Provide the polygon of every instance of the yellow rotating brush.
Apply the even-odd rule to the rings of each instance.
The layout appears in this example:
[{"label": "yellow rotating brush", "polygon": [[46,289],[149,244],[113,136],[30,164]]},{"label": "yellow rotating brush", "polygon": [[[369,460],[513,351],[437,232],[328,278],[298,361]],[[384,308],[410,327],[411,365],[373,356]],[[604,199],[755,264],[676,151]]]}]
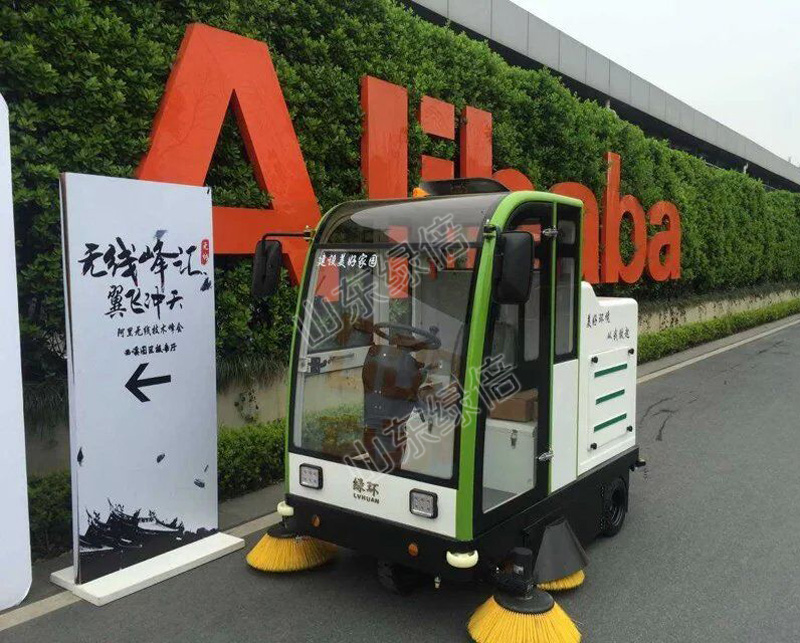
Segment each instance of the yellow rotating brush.
[{"label": "yellow rotating brush", "polygon": [[511,573],[498,576],[498,591],[476,610],[468,624],[469,634],[476,643],[580,643],[581,635],[572,620],[547,592],[537,588],[533,578],[533,554],[529,549],[519,548],[512,551]]},{"label": "yellow rotating brush", "polygon": [[547,591],[564,591],[573,589],[583,584],[586,578],[584,569],[588,564],[588,557],[566,519],[560,518],[546,527],[537,556],[534,576],[539,579],[538,588]]},{"label": "yellow rotating brush", "polygon": [[552,591],[564,591],[573,589],[583,584],[586,578],[584,570],[578,570],[578,571],[563,578],[552,581],[540,583],[538,584],[538,588],[549,592]]},{"label": "yellow rotating brush", "polygon": [[497,602],[494,597],[490,597],[485,603],[478,608],[470,620],[468,630],[473,640],[480,643],[580,643],[581,634],[570,618],[562,608],[550,598],[552,606],[548,611],[540,614],[520,613],[512,611]]},{"label": "yellow rotating brush", "polygon": [[247,563],[252,567],[259,570],[269,572],[290,572],[310,569],[320,566],[333,558],[336,552],[336,547],[329,543],[306,536],[298,536],[282,522],[269,528],[267,532],[246,557]]}]

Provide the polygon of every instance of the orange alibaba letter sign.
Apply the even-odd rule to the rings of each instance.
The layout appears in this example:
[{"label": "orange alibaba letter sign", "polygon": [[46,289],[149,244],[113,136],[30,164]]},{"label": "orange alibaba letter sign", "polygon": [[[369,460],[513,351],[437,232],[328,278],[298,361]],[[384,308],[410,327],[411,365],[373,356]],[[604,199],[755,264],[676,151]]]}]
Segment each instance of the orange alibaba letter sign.
[{"label": "orange alibaba letter sign", "polygon": [[[659,281],[665,281],[669,279],[679,279],[681,272],[680,266],[681,242],[680,214],[674,204],[666,201],[659,201],[651,207],[648,213],[649,223],[654,226],[667,225],[666,229],[657,232],[649,241],[647,270],[652,279]],[[662,263],[662,254],[664,259]]]},{"label": "orange alibaba letter sign", "polygon": [[[452,104],[427,96],[423,96],[420,104],[419,117],[420,125],[424,133],[447,140],[455,140],[455,109]],[[421,180],[444,180],[454,178],[455,165],[453,161],[428,155],[421,155]]]},{"label": "orange alibaba letter sign", "polygon": [[361,168],[364,179],[368,199],[406,198],[408,194],[408,105],[407,90],[397,85],[369,76],[363,76],[361,82],[361,106],[364,114],[363,129],[361,143]]},{"label": "orange alibaba letter sign", "polygon": [[[603,283],[617,283],[621,280],[626,283],[635,283],[641,278],[647,259],[647,235],[645,213],[639,201],[631,195],[626,195],[620,198],[620,155],[608,151],[606,155],[607,167],[607,182],[603,198],[604,221],[602,228],[602,241],[603,251],[601,261],[601,275]],[[629,215],[632,222],[633,255],[627,265],[620,254],[620,226],[625,215]]]},{"label": "orange alibaba letter sign", "polygon": [[[265,43],[200,24],[192,24],[187,29],[153,125],[150,149],[138,167],[136,175],[139,179],[203,186],[228,107],[232,105],[245,146],[259,186],[272,197],[271,209],[214,207],[214,252],[225,254],[252,254],[257,241],[267,231],[302,231],[306,225],[314,227],[321,215],[302,154],[269,52]],[[302,269],[307,249],[306,241],[298,238],[283,238],[282,242],[290,274],[295,283]]]},{"label": "orange alibaba letter sign", "polygon": [[556,194],[579,199],[583,202],[584,214],[582,268],[583,278],[594,285],[600,282],[600,270],[599,263],[600,259],[599,244],[599,212],[597,200],[591,189],[579,183],[573,182],[564,182],[552,186],[550,191]]}]

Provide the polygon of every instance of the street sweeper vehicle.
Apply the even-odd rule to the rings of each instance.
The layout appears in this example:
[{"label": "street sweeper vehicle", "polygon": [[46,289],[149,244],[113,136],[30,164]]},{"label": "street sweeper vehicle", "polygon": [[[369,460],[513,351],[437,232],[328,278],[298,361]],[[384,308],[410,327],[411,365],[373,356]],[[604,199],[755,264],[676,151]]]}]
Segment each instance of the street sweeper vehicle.
[{"label": "street sweeper vehicle", "polygon": [[[588,560],[582,546],[600,535],[614,536],[622,527],[628,508],[629,473],[639,465],[635,426],[637,305],[633,299],[596,297],[590,284],[581,281],[582,202],[546,192],[509,191],[489,179],[463,179],[422,184],[421,198],[346,202],[329,211],[306,237],[309,247],[298,300],[291,358],[285,461],[286,497],[277,508],[282,517],[247,557],[252,567],[274,572],[307,569],[329,560],[338,545],[376,557],[381,583],[402,594],[422,578],[443,581],[487,580],[497,591],[471,618],[469,632],[476,641],[578,641],[581,634],[547,592],[579,586]],[[255,250],[253,292],[262,299],[275,291],[281,266],[281,234],[265,235]]]}]

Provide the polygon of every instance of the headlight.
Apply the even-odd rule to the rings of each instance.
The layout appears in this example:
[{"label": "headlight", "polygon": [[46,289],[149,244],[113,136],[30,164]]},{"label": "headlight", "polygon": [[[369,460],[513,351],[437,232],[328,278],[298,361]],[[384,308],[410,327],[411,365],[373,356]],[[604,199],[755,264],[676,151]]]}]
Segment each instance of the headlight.
[{"label": "headlight", "polygon": [[432,519],[438,517],[438,511],[437,494],[415,489],[410,492],[410,512],[415,515]]},{"label": "headlight", "polygon": [[321,468],[317,466],[306,464],[301,464],[299,470],[299,481],[301,486],[316,489],[321,489],[323,484],[323,473]]}]

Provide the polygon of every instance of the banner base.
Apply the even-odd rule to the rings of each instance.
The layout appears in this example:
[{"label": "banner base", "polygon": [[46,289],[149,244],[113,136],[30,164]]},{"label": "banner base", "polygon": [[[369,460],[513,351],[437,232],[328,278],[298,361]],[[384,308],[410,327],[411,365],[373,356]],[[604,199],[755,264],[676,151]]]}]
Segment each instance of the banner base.
[{"label": "banner base", "polygon": [[71,592],[76,596],[97,606],[101,606],[151,586],[240,549],[244,548],[244,540],[224,533],[218,533],[213,535],[86,583],[80,584],[75,583],[75,574],[72,566],[53,573],[50,577],[51,582]]}]

